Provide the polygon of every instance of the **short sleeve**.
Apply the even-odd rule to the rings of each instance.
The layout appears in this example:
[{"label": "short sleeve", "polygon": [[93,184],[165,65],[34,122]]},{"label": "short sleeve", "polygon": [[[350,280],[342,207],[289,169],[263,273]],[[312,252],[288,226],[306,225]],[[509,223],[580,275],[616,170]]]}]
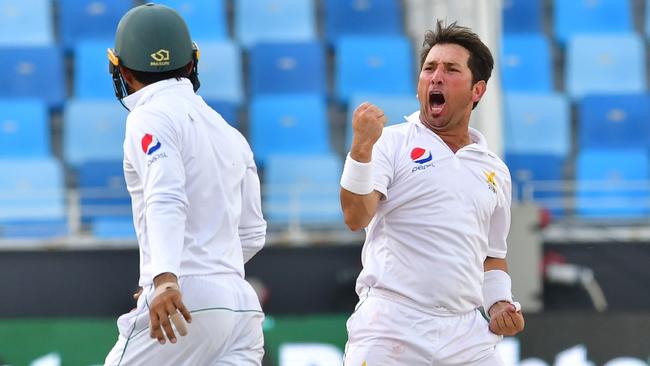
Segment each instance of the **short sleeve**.
[{"label": "short sleeve", "polygon": [[505,168],[500,170],[502,178],[497,180],[500,184],[500,188],[498,194],[497,204],[490,220],[488,240],[488,251],[487,256],[495,258],[505,258],[507,251],[507,238],[510,227],[511,217],[511,190],[512,192],[510,172]]}]

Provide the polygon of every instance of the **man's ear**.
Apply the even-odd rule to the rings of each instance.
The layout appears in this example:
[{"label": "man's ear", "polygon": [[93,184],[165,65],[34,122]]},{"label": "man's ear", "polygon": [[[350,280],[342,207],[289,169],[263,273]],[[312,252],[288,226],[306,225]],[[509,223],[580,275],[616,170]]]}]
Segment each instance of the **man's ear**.
[{"label": "man's ear", "polygon": [[486,82],[484,80],[480,80],[473,85],[472,90],[472,100],[475,104],[476,103],[480,100],[485,93],[487,88]]}]

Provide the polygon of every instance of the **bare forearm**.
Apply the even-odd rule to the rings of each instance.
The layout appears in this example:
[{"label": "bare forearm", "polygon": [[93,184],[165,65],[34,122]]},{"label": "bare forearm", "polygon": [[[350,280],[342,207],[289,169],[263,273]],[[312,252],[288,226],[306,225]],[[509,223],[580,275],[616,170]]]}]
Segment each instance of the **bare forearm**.
[{"label": "bare forearm", "polygon": [[501,258],[487,257],[484,262],[484,272],[486,272],[492,270],[501,270],[507,273],[508,271],[507,264],[506,260]]},{"label": "bare forearm", "polygon": [[342,209],[346,225],[352,230],[355,231],[366,227],[375,215],[381,195],[378,191],[374,191],[366,195],[359,195],[341,188],[340,196]]},{"label": "bare forearm", "polygon": [[155,288],[164,283],[168,283],[169,282],[173,283],[177,283],[177,279],[176,275],[170,272],[166,272],[158,275],[153,279],[154,285]]}]

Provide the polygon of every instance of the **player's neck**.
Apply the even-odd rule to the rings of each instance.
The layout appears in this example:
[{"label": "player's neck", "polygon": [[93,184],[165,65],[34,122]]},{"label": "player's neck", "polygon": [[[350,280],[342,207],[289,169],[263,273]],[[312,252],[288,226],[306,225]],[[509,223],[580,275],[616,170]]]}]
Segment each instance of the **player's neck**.
[{"label": "player's neck", "polygon": [[434,132],[437,136],[441,138],[446,145],[455,153],[463,147],[472,143],[469,133],[469,128],[468,123],[458,125],[454,128],[450,130],[436,130],[432,128],[425,122],[425,126]]},{"label": "player's neck", "polygon": [[450,135],[442,134],[444,135],[438,134],[445,144],[455,153],[460,149],[472,143],[470,136],[469,138],[469,133],[467,130],[462,134],[448,134]]}]

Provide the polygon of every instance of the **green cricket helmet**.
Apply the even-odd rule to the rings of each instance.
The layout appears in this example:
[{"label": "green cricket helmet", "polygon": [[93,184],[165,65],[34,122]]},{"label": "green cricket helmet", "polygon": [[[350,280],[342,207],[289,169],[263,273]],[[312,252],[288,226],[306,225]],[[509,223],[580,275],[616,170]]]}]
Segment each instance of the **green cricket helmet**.
[{"label": "green cricket helmet", "polygon": [[199,86],[197,68],[199,53],[198,47],[192,42],[188,28],[182,17],[173,9],[163,5],[150,3],[132,8],[123,16],[118,25],[115,38],[115,49],[108,49],[109,69],[113,77],[116,94],[119,100],[127,95],[124,81],[119,72],[119,67],[123,66],[134,71],[157,73],[172,71],[183,67],[194,59],[194,66],[189,77],[193,84],[195,92]]}]

